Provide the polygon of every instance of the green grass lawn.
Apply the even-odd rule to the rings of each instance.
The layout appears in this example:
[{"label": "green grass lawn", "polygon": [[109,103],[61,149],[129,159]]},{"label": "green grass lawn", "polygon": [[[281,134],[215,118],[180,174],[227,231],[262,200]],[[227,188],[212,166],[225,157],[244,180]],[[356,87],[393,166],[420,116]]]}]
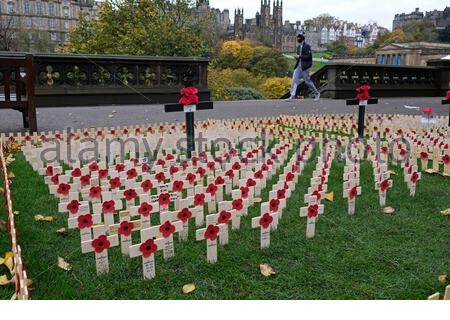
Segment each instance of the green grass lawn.
[{"label": "green grass lawn", "polygon": [[[326,65],[328,64],[324,62],[318,62],[314,61],[313,64],[313,65],[310,70],[311,73],[313,73],[317,71]],[[330,54],[326,53],[314,53],[313,56],[315,58],[326,58],[326,59],[330,58]],[[288,59],[286,58],[287,61],[289,65],[289,70],[293,72],[296,62],[295,60]],[[290,55],[293,56],[297,54],[293,53],[289,53],[286,55]]]},{"label": "green grass lawn", "polygon": [[[306,192],[315,162],[309,163],[303,173],[279,224],[278,230],[271,235],[271,247],[263,252],[259,248],[259,229],[251,229],[251,217],[258,215],[256,207],[250,210],[249,216],[243,217],[240,231],[230,231],[230,244],[218,249],[218,263],[212,266],[206,262],[206,243],[194,241],[194,224],[191,224],[189,242],[175,244],[175,258],[164,262],[160,251],[156,256],[157,277],[149,282],[142,279],[142,259],[122,257],[118,247],[109,250],[110,274],[100,277],[96,275],[94,254],[81,255],[78,230],[70,231],[66,238],[56,233],[57,228],[67,227],[67,215],[57,213],[57,199],[50,195],[43,181],[25,161],[22,154],[16,154],[16,160],[10,167],[17,177],[13,181],[14,208],[21,213],[16,216],[22,250],[29,276],[33,281],[31,299],[423,299],[437,291],[443,292],[445,285],[438,281],[438,275],[450,273],[449,218],[444,217],[438,212],[450,207],[450,179],[425,174],[418,184],[416,197],[411,199],[399,168],[395,168],[400,175],[393,177],[394,187],[388,194],[387,204],[397,209],[394,215],[385,215],[380,212],[370,164],[363,162],[361,170],[363,194],[357,201],[356,216],[347,216],[347,201],[342,198],[342,182],[343,164],[334,161],[329,180],[329,190],[335,192],[335,202],[325,202],[325,213],[317,224],[316,237],[310,241],[305,238],[306,218],[299,218],[299,208],[303,206],[303,196]],[[274,278],[263,278],[259,272],[259,263],[268,262],[278,273]],[[57,256],[64,257],[73,267],[72,271],[66,272],[56,266]],[[55,216],[54,222],[49,223],[33,221],[36,214]],[[195,283],[197,290],[185,296],[180,289],[186,283]],[[7,232],[1,231],[0,248],[3,252],[8,250]],[[12,288],[0,287],[0,298],[9,299],[13,292]],[[276,175],[263,194],[263,200],[267,200],[271,184],[279,179]],[[7,218],[3,205],[0,211],[0,219]],[[134,234],[135,242],[140,235]]]}]

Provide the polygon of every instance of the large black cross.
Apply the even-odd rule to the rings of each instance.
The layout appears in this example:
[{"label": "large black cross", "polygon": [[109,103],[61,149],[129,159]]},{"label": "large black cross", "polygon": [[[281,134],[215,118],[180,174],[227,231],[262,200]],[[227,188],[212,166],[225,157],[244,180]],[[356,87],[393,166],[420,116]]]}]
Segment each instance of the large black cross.
[{"label": "large black cross", "polygon": [[[186,122],[187,144],[187,156],[190,160],[192,153],[195,149],[195,136],[194,119],[194,115],[195,111],[194,112],[189,106],[185,107],[184,105],[178,103],[174,104],[165,104],[165,112],[169,113],[170,112],[179,112],[184,111],[186,115]],[[208,101],[206,102],[200,102],[195,106],[195,110],[207,110],[213,109],[213,102]]]},{"label": "large black cross", "polygon": [[[445,99],[447,100],[442,100],[442,105],[450,105],[450,100],[450,99]],[[450,106],[449,107],[449,121],[448,125],[450,128]]]},{"label": "large black cross", "polygon": [[365,109],[366,105],[378,104],[378,99],[374,98],[370,98],[366,103],[357,99],[350,99],[346,101],[347,106],[352,106],[357,105],[359,106],[358,123],[358,136],[360,139],[364,139],[365,116]]}]

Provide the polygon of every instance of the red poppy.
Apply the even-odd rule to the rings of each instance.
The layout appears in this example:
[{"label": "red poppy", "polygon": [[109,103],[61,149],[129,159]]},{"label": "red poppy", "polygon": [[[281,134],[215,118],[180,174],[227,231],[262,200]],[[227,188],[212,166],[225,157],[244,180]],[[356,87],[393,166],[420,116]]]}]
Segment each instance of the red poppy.
[{"label": "red poppy", "polygon": [[247,187],[254,187],[256,185],[256,181],[250,178],[247,180],[247,184],[246,182]]},{"label": "red poppy", "polygon": [[217,186],[211,183],[207,188],[206,191],[208,193],[212,195],[210,196],[214,196],[216,193],[218,189]]},{"label": "red poppy", "polygon": [[81,215],[77,218],[78,224],[78,228],[80,229],[91,228],[93,224],[92,215],[88,214],[86,215]]},{"label": "red poppy", "polygon": [[220,224],[228,224],[231,218],[231,213],[227,211],[223,210],[225,211],[223,211],[219,213],[218,222]]},{"label": "red poppy", "polygon": [[188,173],[186,176],[186,179],[189,183],[190,184],[192,185],[195,181],[196,177],[196,175],[192,173]]},{"label": "red poppy", "polygon": [[31,136],[27,135],[26,134],[25,140],[27,141],[31,141]]},{"label": "red poppy", "polygon": [[206,171],[203,167],[199,167],[196,172],[196,174],[197,174],[201,175],[199,176],[203,178],[206,172]]},{"label": "red poppy", "polygon": [[81,185],[84,186],[89,186],[91,182],[91,176],[89,175],[85,175],[80,178]]},{"label": "red poppy", "polygon": [[193,157],[192,156],[191,161],[193,165],[193,166],[197,166],[197,164],[199,160],[197,157]]},{"label": "red poppy", "polygon": [[132,232],[134,227],[134,223],[127,221],[122,221],[120,225],[118,231],[119,234],[127,237],[131,235]]},{"label": "red poppy", "polygon": [[103,202],[102,207],[102,213],[105,214],[111,214],[115,212],[115,201],[113,200],[109,201],[107,201]]},{"label": "red poppy", "polygon": [[197,206],[203,206],[205,203],[205,195],[203,194],[196,194],[194,197],[194,205]]},{"label": "red poppy", "polygon": [[170,203],[170,194],[166,193],[161,193],[159,196],[159,205],[164,208],[166,208]]},{"label": "red poppy", "polygon": [[176,181],[174,182],[173,183],[173,192],[182,192],[183,190],[184,182],[182,181]]},{"label": "red poppy", "polygon": [[204,235],[205,239],[212,240],[210,241],[215,241],[217,238],[218,234],[220,230],[221,229],[217,226],[211,224],[211,225],[208,226],[206,231]]},{"label": "red poppy", "polygon": [[195,105],[199,103],[198,90],[198,89],[192,86],[188,87],[186,87],[182,89],[181,88],[180,94],[183,96],[179,99],[179,103],[186,106],[189,105]]},{"label": "red poppy", "polygon": [[170,221],[166,221],[163,225],[160,226],[159,230],[164,238],[167,238],[175,232],[175,227]]},{"label": "red poppy", "polygon": [[200,153],[199,156],[201,158],[206,158],[207,156],[206,152],[204,151]]},{"label": "red poppy", "polygon": [[420,155],[420,159],[425,161],[428,160],[428,153],[426,152],[421,152]]},{"label": "red poppy", "polygon": [[286,181],[288,182],[292,182],[294,180],[295,176],[292,172],[289,172],[286,176]]},{"label": "red poppy", "polygon": [[239,211],[243,209],[243,200],[241,199],[237,199],[232,201],[232,206],[233,210],[235,210]]},{"label": "red poppy", "polygon": [[67,206],[67,210],[72,214],[77,214],[79,210],[80,204],[77,200],[72,200]]},{"label": "red poppy", "polygon": [[156,165],[163,166],[164,168],[165,164],[165,161],[162,159],[158,159],[156,163]]},{"label": "red poppy", "polygon": [[115,167],[115,168],[117,172],[122,172],[126,169],[125,168],[124,164],[117,164]]},{"label": "red poppy", "polygon": [[108,177],[109,173],[107,169],[101,169],[103,170],[99,170],[99,177],[100,179],[104,179]]},{"label": "red poppy", "polygon": [[57,174],[50,178],[51,182],[55,185],[58,185],[59,183],[59,178],[60,174]]},{"label": "red poppy", "polygon": [[242,158],[241,161],[242,164],[248,165],[248,159],[246,158]]},{"label": "red poppy", "polygon": [[385,146],[381,148],[381,152],[384,154],[387,154],[389,152],[389,148]]},{"label": "red poppy", "polygon": [[278,199],[272,199],[269,204],[270,210],[272,212],[274,212],[278,211],[280,202]]},{"label": "red poppy", "polygon": [[126,201],[131,201],[137,197],[137,194],[135,190],[133,189],[129,189],[124,191],[124,194]]},{"label": "red poppy", "polygon": [[409,154],[408,153],[405,149],[402,149],[400,152],[400,156],[405,157]]},{"label": "red poppy", "polygon": [[273,218],[269,213],[265,213],[261,218],[259,221],[260,226],[264,229],[268,229],[273,221]]},{"label": "red poppy", "polygon": [[242,198],[247,199],[249,195],[249,188],[247,187],[241,187],[240,190],[241,190],[241,194]]},{"label": "red poppy", "polygon": [[254,178],[259,180],[263,178],[263,174],[261,170],[260,170],[256,172],[255,171]]},{"label": "red poppy", "polygon": [[317,217],[319,213],[319,207],[316,203],[315,205],[310,205],[308,208],[308,217],[310,218]]},{"label": "red poppy", "polygon": [[179,170],[179,168],[175,166],[171,166],[169,169],[170,175],[172,175],[178,172]]},{"label": "red poppy", "polygon": [[102,188],[99,186],[94,186],[90,188],[90,191],[89,195],[91,199],[97,198],[101,198]]},{"label": "red poppy", "polygon": [[232,167],[233,170],[240,170],[241,169],[241,165],[237,162],[235,162]]},{"label": "red poppy", "polygon": [[232,169],[229,170],[224,174],[231,179],[235,178],[234,177],[234,173]]},{"label": "red poppy", "polygon": [[121,184],[120,178],[118,177],[110,179],[109,183],[111,188],[111,189],[115,189],[120,188]]},{"label": "red poppy", "polygon": [[98,238],[92,241],[92,246],[95,250],[96,253],[101,253],[105,250],[107,250],[110,246],[110,242],[106,236],[104,235],[100,235]]},{"label": "red poppy", "polygon": [[180,162],[180,165],[182,168],[184,172],[189,166],[188,162],[185,160],[184,160]]},{"label": "red poppy", "polygon": [[211,162],[213,161],[207,163],[207,165],[208,169],[212,171],[215,170],[215,162]]},{"label": "red poppy", "polygon": [[354,187],[350,190],[349,197],[350,201],[351,200],[355,199],[358,194],[358,191],[356,186]]},{"label": "red poppy", "polygon": [[132,168],[133,169],[128,170],[126,174],[127,174],[127,178],[130,179],[135,179],[138,175],[136,169]]},{"label": "red poppy", "polygon": [[184,208],[178,213],[177,218],[183,222],[184,223],[185,223],[192,217],[192,213],[188,208]]},{"label": "red poppy", "polygon": [[389,187],[389,181],[387,180],[385,180],[381,182],[380,187],[381,192],[385,192]]},{"label": "red poppy", "polygon": [[46,141],[46,137],[43,133],[40,137],[41,141],[44,141],[42,142]]},{"label": "red poppy", "polygon": [[129,133],[128,129],[125,128],[123,131],[123,134],[126,135]]},{"label": "red poppy", "polygon": [[215,181],[215,184],[218,185],[222,185],[226,182],[225,181],[221,176],[218,176]]},{"label": "red poppy", "polygon": [[149,165],[145,163],[143,163],[141,168],[142,172],[149,172],[151,168],[150,165]]},{"label": "red poppy", "polygon": [[414,184],[416,184],[419,178],[419,174],[416,172],[414,172],[411,177],[411,182]]},{"label": "red poppy", "polygon": [[73,170],[71,174],[73,178],[81,177],[82,173],[80,169],[78,168],[77,168]]},{"label": "red poppy", "polygon": [[153,239],[148,239],[148,240],[140,245],[139,249],[142,254],[144,258],[148,258],[158,250],[158,246],[157,245],[154,241]]},{"label": "red poppy", "polygon": [[446,165],[450,164],[450,156],[447,154],[443,156],[442,159],[442,160],[444,163]]},{"label": "red poppy", "polygon": [[148,202],[145,202],[141,203],[139,210],[138,208],[138,213],[142,216],[144,217],[148,217],[153,210],[153,206],[147,203]]},{"label": "red poppy", "polygon": [[285,196],[286,190],[284,189],[280,189],[282,190],[277,190],[277,199],[284,199],[286,198],[286,194]]},{"label": "red poppy", "polygon": [[48,166],[46,169],[46,176],[53,176],[53,166]]},{"label": "red poppy", "polygon": [[57,191],[58,194],[66,196],[69,194],[71,188],[72,187],[68,184],[61,183],[58,188]]},{"label": "red poppy", "polygon": [[99,167],[97,163],[95,162],[91,163],[89,166],[89,170],[93,172],[98,171],[99,169]]},{"label": "red poppy", "polygon": [[163,172],[159,172],[159,173],[155,175],[155,179],[159,182],[157,183],[161,183],[165,181],[166,179],[166,178]]},{"label": "red poppy", "polygon": [[153,185],[151,181],[150,180],[146,180],[141,183],[141,186],[144,192],[147,193],[153,188]]}]

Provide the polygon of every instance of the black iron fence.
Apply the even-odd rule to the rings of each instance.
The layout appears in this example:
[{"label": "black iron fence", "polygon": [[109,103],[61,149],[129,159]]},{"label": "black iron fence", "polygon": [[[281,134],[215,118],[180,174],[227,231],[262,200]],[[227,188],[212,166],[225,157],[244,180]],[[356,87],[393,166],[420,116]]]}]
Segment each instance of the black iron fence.
[{"label": "black iron fence", "polygon": [[[155,103],[176,102],[179,97],[179,91],[183,86],[184,78],[188,73],[193,80],[193,84],[199,88],[201,100],[210,100],[210,93],[208,89],[207,74],[209,59],[205,58],[131,56],[104,55],[50,54],[35,54],[33,58],[34,66],[34,77],[36,101],[36,106],[74,106],[112,104],[148,104]],[[14,53],[0,53],[2,57],[14,57],[22,54]]]}]

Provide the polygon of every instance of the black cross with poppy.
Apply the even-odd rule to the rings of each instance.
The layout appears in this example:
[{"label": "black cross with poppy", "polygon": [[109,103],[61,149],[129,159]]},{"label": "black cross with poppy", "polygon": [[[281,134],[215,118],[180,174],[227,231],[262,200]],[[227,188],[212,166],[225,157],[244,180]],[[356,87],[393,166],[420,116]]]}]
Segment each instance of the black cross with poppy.
[{"label": "black cross with poppy", "polygon": [[361,89],[364,85],[355,90],[359,93],[356,98],[347,100],[346,103],[347,106],[353,106],[358,105],[359,107],[358,122],[358,136],[361,140],[362,139],[364,138],[365,116],[365,109],[367,105],[379,104],[378,103],[378,99],[374,98],[368,98],[367,100],[363,100],[357,97],[361,95],[361,93],[365,93],[368,95],[368,90],[364,92]]},{"label": "black cross with poppy", "polygon": [[[187,145],[187,157],[190,159],[195,148],[195,142],[194,115],[195,111],[202,110],[209,110],[213,109],[213,102],[209,101],[205,102],[200,102],[195,106],[195,110],[191,110],[180,103],[170,104],[165,105],[165,113],[178,112],[185,111],[186,121]],[[189,69],[185,74],[183,78],[185,87],[192,87],[194,80],[193,72]]]},{"label": "black cross with poppy", "polygon": [[450,99],[444,99],[446,100],[442,100],[442,105],[449,105],[449,121],[448,125],[450,128]]}]

